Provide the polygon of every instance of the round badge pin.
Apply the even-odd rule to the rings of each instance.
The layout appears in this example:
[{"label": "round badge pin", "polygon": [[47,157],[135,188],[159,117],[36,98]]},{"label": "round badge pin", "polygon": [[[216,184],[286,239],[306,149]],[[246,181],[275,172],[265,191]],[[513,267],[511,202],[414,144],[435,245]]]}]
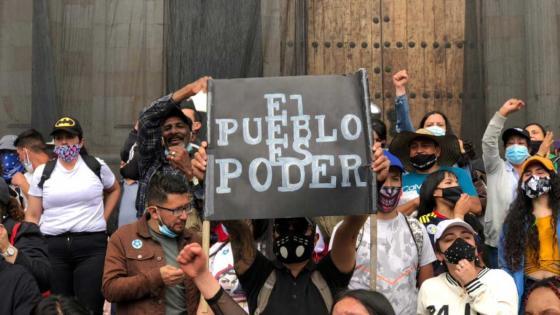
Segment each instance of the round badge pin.
[{"label": "round badge pin", "polygon": [[430,234],[436,234],[437,230],[437,226],[433,224],[429,224],[427,227],[427,232]]},{"label": "round badge pin", "polygon": [[132,241],[132,247],[135,249],[140,249],[143,245],[142,241],[140,239],[136,239]]}]

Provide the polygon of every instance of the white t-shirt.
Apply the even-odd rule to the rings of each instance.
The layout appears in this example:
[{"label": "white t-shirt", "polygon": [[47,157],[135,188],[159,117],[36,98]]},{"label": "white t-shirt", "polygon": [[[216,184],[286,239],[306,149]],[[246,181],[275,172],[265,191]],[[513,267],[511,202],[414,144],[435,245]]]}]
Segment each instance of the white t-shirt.
[{"label": "white t-shirt", "polygon": [[43,189],[38,187],[45,165],[41,165],[35,170],[29,191],[29,195],[42,198],[43,211],[39,225],[42,233],[46,235],[57,235],[67,232],[100,232],[106,230],[106,223],[104,216],[103,190],[112,187],[115,181],[115,176],[105,163],[99,159],[101,166],[101,175],[102,183],[92,170],[87,166],[80,156],[78,161],[72,170],[65,169],[57,159],[57,164],[48,180],[44,182]]},{"label": "white t-shirt", "polygon": [[[414,314],[417,306],[417,297],[416,278],[418,265],[425,266],[436,260],[427,232],[423,228],[423,241],[422,252],[420,256],[420,263],[418,263],[418,254],[416,244],[404,216],[399,212],[396,218],[389,220],[378,220],[377,226],[378,230],[377,249],[377,276],[376,289],[387,297],[394,309],[396,314]],[[349,285],[349,289],[370,289],[370,218],[368,218],[358,237],[357,244],[356,268]],[[340,224],[335,227],[331,241],[331,246],[335,234]]]},{"label": "white t-shirt", "polygon": [[515,284],[511,276],[502,270],[485,268],[478,274],[477,278],[463,288],[447,273],[441,274],[437,277],[426,280],[422,285],[419,292],[418,299],[417,314],[421,315],[442,314],[463,314],[514,315],[518,313],[518,296]]}]

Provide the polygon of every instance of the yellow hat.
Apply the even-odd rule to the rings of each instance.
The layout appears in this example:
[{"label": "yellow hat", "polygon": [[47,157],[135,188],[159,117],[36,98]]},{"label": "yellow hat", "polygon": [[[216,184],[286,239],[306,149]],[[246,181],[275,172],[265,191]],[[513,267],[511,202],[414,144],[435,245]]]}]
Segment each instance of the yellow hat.
[{"label": "yellow hat", "polygon": [[542,164],[545,168],[551,172],[555,172],[554,166],[551,160],[547,158],[535,155],[536,156],[532,156],[525,161],[522,167],[521,174],[523,174],[528,166],[531,164],[538,163]]}]

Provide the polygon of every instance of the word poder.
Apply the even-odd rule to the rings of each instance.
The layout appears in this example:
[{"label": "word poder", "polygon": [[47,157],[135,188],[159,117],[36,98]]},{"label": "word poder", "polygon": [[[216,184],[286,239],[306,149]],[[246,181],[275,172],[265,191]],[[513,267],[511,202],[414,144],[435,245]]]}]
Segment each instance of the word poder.
[{"label": "word poder", "polygon": [[372,211],[374,199],[372,174],[369,166],[371,158],[371,145],[368,108],[367,83],[365,72],[360,72],[352,76],[312,76],[215,80],[209,81],[208,106],[208,161],[205,190],[205,217],[214,220],[331,215],[368,213]]},{"label": "word poder", "polygon": [[[281,93],[264,94],[267,111],[266,117],[244,118],[240,121],[229,118],[216,119],[215,123],[218,130],[217,146],[229,146],[229,136],[237,132],[242,132],[244,143],[252,146],[260,144],[265,141],[268,151],[265,157],[260,157],[253,159],[245,170],[239,160],[230,158],[216,159],[215,162],[219,168],[220,180],[215,193],[232,193],[229,182],[241,176],[242,172],[246,171],[252,188],[258,192],[267,191],[271,186],[274,166],[281,169],[281,185],[276,189],[281,192],[287,192],[299,190],[306,182],[304,167],[311,166],[311,179],[308,188],[336,188],[337,177],[327,175],[327,166],[334,166],[336,162],[341,168],[342,177],[340,187],[351,187],[350,178],[352,172],[357,186],[364,187],[368,184],[359,176],[358,169],[362,164],[362,159],[358,154],[326,155],[314,155],[309,151],[310,143],[323,143],[336,142],[340,136],[347,141],[355,141],[359,139],[363,131],[361,118],[353,114],[346,114],[340,121],[340,125],[338,129],[325,130],[325,115],[305,115],[302,95],[298,94],[288,96]],[[282,150],[289,147],[300,156],[286,156]],[[286,101],[293,100],[297,109],[296,115],[289,116],[288,112],[294,104]],[[296,180],[290,178],[290,168],[296,169],[298,175]],[[264,180],[259,180],[257,173],[262,168],[266,174]],[[256,131],[251,135],[251,129]],[[317,130],[316,134],[311,130]]]}]

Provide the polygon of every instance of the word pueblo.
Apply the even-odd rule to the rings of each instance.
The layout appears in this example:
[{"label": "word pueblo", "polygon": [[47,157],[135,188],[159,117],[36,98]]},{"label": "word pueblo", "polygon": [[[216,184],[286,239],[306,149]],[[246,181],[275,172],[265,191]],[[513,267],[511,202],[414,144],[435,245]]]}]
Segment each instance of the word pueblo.
[{"label": "word pueblo", "polygon": [[[214,119],[218,130],[216,144],[220,147],[247,145],[259,147],[258,153],[268,152],[266,157],[258,157],[246,162],[231,158],[216,158],[215,162],[218,166],[219,184],[216,188],[216,193],[221,194],[231,193],[230,181],[241,177],[244,170],[252,187],[257,192],[267,191],[272,186],[273,168],[277,169],[281,177],[281,185],[276,188],[281,192],[290,192],[299,190],[304,186],[306,175],[311,177],[309,188],[337,188],[337,176],[327,176],[327,167],[334,167],[336,159],[339,163],[341,179],[339,187],[352,187],[350,177],[353,172],[355,187],[364,187],[368,184],[360,178],[358,170],[362,165],[362,158],[356,154],[335,155],[340,151],[340,144],[346,141],[358,141],[363,131],[362,121],[357,115],[349,113],[343,116],[338,126],[326,126],[325,115],[308,115],[304,113],[302,96],[298,94],[288,96],[288,103],[285,93],[264,94],[268,114],[264,117],[241,118],[241,121],[229,118]],[[328,152],[334,153],[314,155],[310,150],[312,143],[314,147],[328,146]],[[244,143],[232,143],[232,137],[241,132]],[[294,102],[297,107],[297,115],[288,116],[288,109],[293,107]],[[288,151],[300,157],[285,156]],[[296,172],[289,170],[294,167]],[[244,163],[249,165],[244,169]],[[321,152],[327,151],[322,147]],[[263,132],[263,120],[265,125]],[[252,135],[251,130],[256,131]]]}]

